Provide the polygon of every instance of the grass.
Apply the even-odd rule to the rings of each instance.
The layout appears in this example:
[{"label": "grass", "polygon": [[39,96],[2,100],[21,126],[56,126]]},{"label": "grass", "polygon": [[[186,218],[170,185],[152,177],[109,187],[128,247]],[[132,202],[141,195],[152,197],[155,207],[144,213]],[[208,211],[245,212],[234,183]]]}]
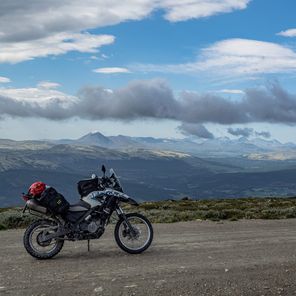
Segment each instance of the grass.
[{"label": "grass", "polygon": [[0,230],[4,230],[14,228],[23,228],[27,226],[35,220],[37,218],[33,216],[28,214],[22,214],[22,209],[20,208],[3,208],[1,209],[0,210]]},{"label": "grass", "polygon": [[241,198],[239,199],[202,200],[185,200],[175,201],[171,200],[167,201],[151,202],[146,202],[141,204],[138,210],[145,215],[155,223],[169,223],[182,221],[205,220],[219,221],[220,220],[228,220],[235,221],[241,219],[277,219],[296,218],[296,198]]},{"label": "grass", "polygon": [[[129,205],[123,206],[127,212],[131,212],[136,211],[141,213],[148,217],[152,223],[170,223],[183,221],[206,220],[210,220],[214,221],[225,220],[235,221],[241,219],[279,219],[296,218],[296,198],[242,198],[238,199],[203,200],[172,200],[153,202],[143,202],[137,209]],[[0,210],[0,230],[15,228],[25,227],[37,218],[28,214],[22,215],[22,208],[4,208]]]}]

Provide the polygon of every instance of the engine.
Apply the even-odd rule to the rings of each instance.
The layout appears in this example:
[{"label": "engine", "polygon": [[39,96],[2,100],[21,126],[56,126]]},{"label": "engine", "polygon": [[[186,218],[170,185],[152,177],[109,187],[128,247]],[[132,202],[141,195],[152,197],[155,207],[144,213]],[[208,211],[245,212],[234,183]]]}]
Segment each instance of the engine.
[{"label": "engine", "polygon": [[85,220],[81,222],[79,226],[80,230],[86,234],[90,234],[96,237],[97,237],[101,236],[104,231],[104,226],[101,219],[100,220],[100,216],[98,212],[94,212],[89,215],[89,216],[85,218]]},{"label": "engine", "polygon": [[80,230],[84,232],[95,233],[100,227],[100,221],[90,220],[92,221],[85,221],[81,222],[79,226]]}]

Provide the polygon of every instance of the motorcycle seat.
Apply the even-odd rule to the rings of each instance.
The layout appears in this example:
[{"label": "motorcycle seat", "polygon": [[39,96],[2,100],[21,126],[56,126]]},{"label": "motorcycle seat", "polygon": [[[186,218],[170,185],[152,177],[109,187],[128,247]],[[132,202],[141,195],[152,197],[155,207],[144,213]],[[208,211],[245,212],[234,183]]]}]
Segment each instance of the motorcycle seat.
[{"label": "motorcycle seat", "polygon": [[90,205],[87,203],[81,200],[80,201],[74,204],[70,205],[69,210],[67,211],[76,212],[86,211],[90,209]]}]

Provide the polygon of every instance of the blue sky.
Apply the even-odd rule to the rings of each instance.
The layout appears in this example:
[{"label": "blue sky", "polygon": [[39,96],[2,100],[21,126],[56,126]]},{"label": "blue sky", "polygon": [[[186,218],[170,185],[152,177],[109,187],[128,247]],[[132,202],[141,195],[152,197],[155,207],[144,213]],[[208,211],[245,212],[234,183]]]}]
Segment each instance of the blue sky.
[{"label": "blue sky", "polygon": [[[274,1],[252,0],[186,0],[182,2],[171,0],[109,2],[101,0],[74,1],[64,0],[44,1],[39,5],[30,0],[25,3],[12,0],[10,5],[0,4],[0,11],[7,12],[0,16],[0,100],[3,104],[0,125],[0,138],[27,139],[54,138],[76,138],[92,130],[99,130],[108,135],[124,134],[142,136],[171,137],[182,137],[191,134],[203,137],[199,132],[202,126],[216,137],[230,136],[228,129],[253,129],[253,134],[264,131],[282,141],[296,141],[294,110],[296,87],[296,23],[295,18],[296,2],[292,0]],[[266,101],[266,107],[271,112],[254,112],[248,106],[241,116],[227,115],[230,119],[222,117],[211,109],[191,114],[183,108],[160,113],[157,108],[158,104],[165,110],[172,108],[162,103],[171,101],[157,92],[164,87],[172,92],[173,103],[188,99],[188,93],[194,94],[195,106],[206,106],[209,99],[214,106],[221,98],[232,102],[239,102],[247,96],[248,103],[260,100]],[[113,92],[109,107],[104,106],[101,111],[87,113],[91,106],[80,115],[72,105],[78,100],[85,100],[86,104],[103,104],[109,92]],[[126,106],[132,102],[126,93],[133,97],[137,94],[136,103],[129,107],[130,112],[121,113],[113,106]],[[157,98],[148,113],[137,106],[143,101],[143,107],[152,96]],[[269,90],[270,83],[276,83],[281,92]],[[282,104],[283,97],[282,92],[289,96],[289,103]],[[96,101],[97,87],[105,90]],[[58,101],[56,108],[58,115],[48,108]],[[233,112],[241,113],[244,103],[238,109],[234,107]],[[129,86],[135,80],[141,82],[140,86]],[[18,102],[13,111],[7,105]],[[185,129],[177,128],[188,124],[192,127]],[[182,116],[175,115],[181,111],[189,114]],[[221,113],[228,103],[223,101]],[[291,116],[285,116],[285,112],[291,112]],[[256,89],[248,94],[247,89]],[[120,95],[119,102],[112,106]],[[220,97],[211,100],[208,96]],[[274,109],[279,108],[277,115]]]}]

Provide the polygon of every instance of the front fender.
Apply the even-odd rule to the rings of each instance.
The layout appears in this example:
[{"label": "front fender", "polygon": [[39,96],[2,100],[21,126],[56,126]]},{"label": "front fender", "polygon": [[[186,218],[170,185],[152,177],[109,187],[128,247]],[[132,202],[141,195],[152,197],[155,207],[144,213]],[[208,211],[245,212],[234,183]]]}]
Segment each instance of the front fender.
[{"label": "front fender", "polygon": [[138,202],[133,199],[126,194],[113,189],[108,189],[104,191],[104,194],[108,196],[112,196],[116,197],[119,201],[123,202],[128,203],[135,206],[139,206]]},{"label": "front fender", "polygon": [[130,204],[135,206],[139,206],[139,203],[133,199],[129,197],[126,202]]},{"label": "front fender", "polygon": [[139,206],[138,202],[136,201],[132,198],[125,194],[123,194],[123,195],[119,197],[119,200],[122,202],[128,203],[135,206]]}]

